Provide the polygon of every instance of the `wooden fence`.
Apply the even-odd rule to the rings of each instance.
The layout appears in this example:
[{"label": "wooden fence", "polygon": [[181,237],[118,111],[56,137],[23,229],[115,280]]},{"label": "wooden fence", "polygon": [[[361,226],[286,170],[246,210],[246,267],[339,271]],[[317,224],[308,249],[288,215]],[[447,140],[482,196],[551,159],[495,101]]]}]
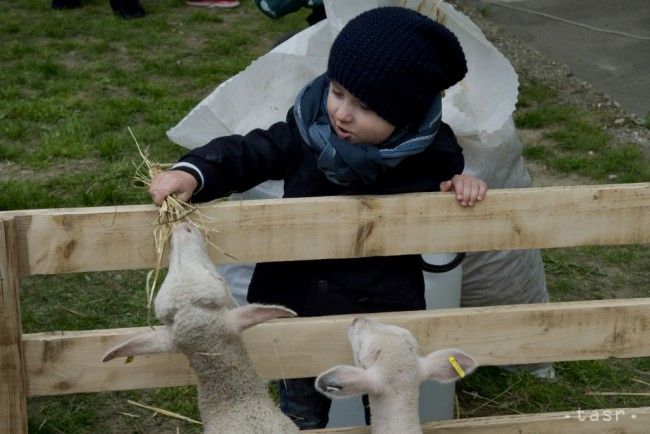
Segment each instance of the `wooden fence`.
[{"label": "wooden fence", "polygon": [[[484,201],[470,210],[460,207],[450,194],[431,193],[390,196],[333,197],[227,202],[201,206],[205,224],[218,230],[210,239],[232,257],[214,250],[210,252],[216,263],[234,262],[233,257],[248,262],[389,255],[428,252],[446,252],[650,243],[650,183],[633,184],[493,190]],[[22,433],[27,431],[26,397],[194,384],[195,380],[183,355],[156,355],[139,357],[127,365],[119,360],[101,364],[100,358],[107,349],[142,330],[138,328],[22,334],[19,301],[19,278],[32,275],[151,268],[155,263],[151,222],[156,218],[155,208],[140,206],[14,211],[1,212],[0,249],[1,304],[0,309],[0,433]],[[484,365],[493,365],[650,356],[650,298],[438,310],[374,315],[382,320],[411,329],[425,352],[445,346],[461,347]],[[333,365],[353,362],[345,330],[352,316],[329,317],[280,319],[254,327],[244,333],[245,344],[260,376],[267,378],[314,376]],[[597,432],[614,429],[618,432],[645,432],[650,424],[650,407],[627,409],[601,409],[577,413],[555,413],[468,419],[428,423],[424,432]],[[355,433],[368,432],[366,427],[322,432]],[[596,414],[600,419],[585,425],[580,418]]]}]

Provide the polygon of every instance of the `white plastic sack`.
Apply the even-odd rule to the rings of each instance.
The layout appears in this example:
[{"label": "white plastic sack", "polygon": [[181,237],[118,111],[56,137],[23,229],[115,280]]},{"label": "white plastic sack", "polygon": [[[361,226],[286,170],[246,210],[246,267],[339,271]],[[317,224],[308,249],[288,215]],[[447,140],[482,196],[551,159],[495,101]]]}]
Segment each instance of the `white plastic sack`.
[{"label": "white plastic sack", "polygon": [[[538,249],[522,250],[475,252],[468,253],[463,263],[463,279],[461,297],[461,306],[477,306],[549,302],[541,254]],[[464,172],[484,179],[491,188],[513,188],[530,187],[531,181],[521,156],[522,145],[517,136],[512,118],[510,116],[503,126],[491,134],[467,135],[458,137],[459,142],[465,151],[466,165]]]},{"label": "white plastic sack", "polygon": [[[521,143],[517,137],[512,119],[517,97],[518,81],[515,71],[507,60],[484,36],[478,27],[467,17],[440,0],[329,0],[325,0],[327,19],[301,32],[255,61],[244,71],[223,83],[167,133],[171,140],[187,148],[199,147],[218,135],[243,134],[255,128],[264,128],[284,118],[300,89],[309,81],[326,70],[327,56],[334,37],[349,20],[363,11],[380,6],[400,5],[414,9],[444,24],[456,34],[466,55],[469,72],[461,82],[446,91],[443,101],[443,120],[451,126],[464,150],[466,161],[465,173],[484,178],[490,188],[527,187],[531,183],[521,157]],[[520,251],[469,253],[463,264],[463,278],[462,305],[485,305],[548,301],[540,251]],[[281,183],[275,182],[256,187],[244,197],[280,197],[282,193]],[[241,301],[246,289],[233,287],[233,292]],[[239,278],[243,269],[234,268]]]},{"label": "white plastic sack", "polygon": [[284,118],[300,89],[308,82],[326,70],[327,59],[332,41],[341,28],[353,17],[366,10],[381,6],[402,5],[413,8],[443,23],[457,35],[467,57],[469,72],[460,83],[447,90],[443,103],[443,120],[450,125],[458,136],[491,133],[501,127],[514,111],[517,95],[517,76],[509,62],[489,42],[470,20],[451,6],[441,1],[345,0],[325,1],[327,19],[297,34],[254,62],[243,71],[220,85],[182,120],[168,132],[169,139],[189,149],[205,144],[214,137],[235,133],[242,134],[256,128],[265,128]]},{"label": "white plastic sack", "polygon": [[168,137],[174,142],[189,149],[204,145],[215,137],[233,134],[245,134],[256,128],[266,128],[274,123],[285,119],[288,110],[293,104],[298,93],[306,83],[322,73],[326,69],[328,52],[333,40],[330,27],[326,19],[299,33],[252,63],[243,71],[221,84],[176,125],[167,132]]}]

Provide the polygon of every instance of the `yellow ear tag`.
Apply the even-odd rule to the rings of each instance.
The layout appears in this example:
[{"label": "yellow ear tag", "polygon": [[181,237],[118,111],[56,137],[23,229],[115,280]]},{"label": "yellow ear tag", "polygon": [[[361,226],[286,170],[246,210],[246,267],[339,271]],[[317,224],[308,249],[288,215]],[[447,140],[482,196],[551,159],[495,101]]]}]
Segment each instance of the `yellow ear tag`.
[{"label": "yellow ear tag", "polygon": [[454,356],[449,356],[448,360],[459,376],[460,378],[464,378],[465,377],[465,373],[458,362],[457,361]]},{"label": "yellow ear tag", "polygon": [[134,357],[132,356],[128,356],[125,361],[125,364],[131,363],[133,361]]}]

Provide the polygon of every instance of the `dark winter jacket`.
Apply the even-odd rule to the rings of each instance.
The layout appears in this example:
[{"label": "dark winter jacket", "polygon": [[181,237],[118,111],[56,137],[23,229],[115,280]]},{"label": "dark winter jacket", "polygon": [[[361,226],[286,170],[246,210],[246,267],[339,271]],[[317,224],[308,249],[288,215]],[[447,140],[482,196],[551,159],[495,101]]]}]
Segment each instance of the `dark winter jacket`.
[{"label": "dark winter jacket", "polygon": [[[462,153],[450,128],[443,122],[432,144],[419,154],[406,158],[395,167],[388,169],[372,184],[346,187],[330,182],[317,167],[317,155],[300,137],[293,115],[290,110],[286,122],[276,123],[267,130],[256,129],[244,136],[235,135],[218,138],[204,146],[191,151],[180,160],[195,166],[203,173],[203,187],[192,197],[195,202],[205,201],[247,190],[268,179],[284,179],[284,197],[305,197],[358,194],[387,194],[413,192],[438,191],[440,183],[462,172],[464,164]],[[305,316],[425,309],[424,286],[420,254],[399,256],[262,263],[256,266],[247,296],[250,302],[282,304]],[[194,170],[178,167],[196,177],[201,182]]]}]

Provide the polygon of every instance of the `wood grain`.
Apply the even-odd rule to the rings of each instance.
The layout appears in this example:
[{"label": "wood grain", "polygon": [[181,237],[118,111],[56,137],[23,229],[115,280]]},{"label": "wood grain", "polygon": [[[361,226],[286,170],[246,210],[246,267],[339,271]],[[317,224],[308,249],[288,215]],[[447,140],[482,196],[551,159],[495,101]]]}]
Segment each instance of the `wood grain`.
[{"label": "wood grain", "polygon": [[[650,183],[492,190],[484,201],[472,208],[462,208],[449,193],[426,193],[383,196],[354,196],[220,202],[200,207],[206,225],[215,230],[210,236],[213,243],[242,262],[257,262],[420,253],[563,247],[587,245],[618,245],[650,242]],[[152,205],[4,212],[16,219],[18,230],[18,249],[21,275],[149,268],[154,266],[152,226],[156,214]],[[211,254],[217,263],[238,262],[213,248]]]},{"label": "wood grain", "polygon": [[0,220],[0,433],[27,433],[26,389],[22,357],[22,339],[18,289],[18,281],[16,247],[16,234],[13,220]]},{"label": "wood grain", "polygon": [[[624,358],[650,356],[650,298],[544,304],[435,310],[367,315],[388,323],[403,326],[412,331],[420,344],[422,354],[444,347],[460,348],[475,357],[481,365],[500,365],[571,360],[591,360],[615,357]],[[27,334],[23,337],[26,367],[29,380],[29,396],[146,388],[191,384],[195,381],[185,358],[177,353],[137,357],[126,365],[124,358],[101,364],[102,355],[110,348],[149,328]],[[243,336],[250,357],[261,377],[272,379],[315,376],[334,365],[353,363],[346,329],[356,315],[280,319],[258,325],[246,331]]]}]

